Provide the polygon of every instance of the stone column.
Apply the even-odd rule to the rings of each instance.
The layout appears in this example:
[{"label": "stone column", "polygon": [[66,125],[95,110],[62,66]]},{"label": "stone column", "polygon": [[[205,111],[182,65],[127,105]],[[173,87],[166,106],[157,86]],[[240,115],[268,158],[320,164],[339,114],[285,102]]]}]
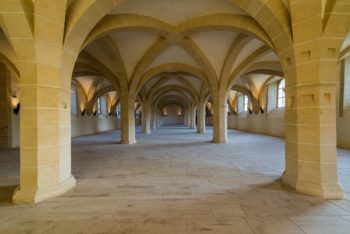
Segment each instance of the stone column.
[{"label": "stone column", "polygon": [[[16,12],[16,14],[9,14],[10,19],[3,19],[4,22],[16,22],[16,27],[7,27],[9,36],[15,41],[14,46],[19,64],[21,79],[20,91],[21,95],[20,134],[20,184],[13,196],[13,202],[17,203],[36,202],[62,194],[75,185],[75,180],[71,173],[71,132],[70,111],[71,77],[76,56],[72,54],[70,60],[61,61],[63,52],[62,47],[64,28],[56,25],[63,25],[66,14],[66,1],[56,1],[54,5],[44,1],[33,1],[35,14],[33,16],[32,25],[28,26],[29,22],[25,22],[20,19],[29,13]],[[53,27],[55,32],[49,35],[48,32],[53,32]]]},{"label": "stone column", "polygon": [[156,117],[157,113],[156,111],[153,107],[152,112],[152,122],[151,129],[157,129],[157,115]]},{"label": "stone column", "polygon": [[[332,72],[336,73],[336,61],[329,60],[327,61],[314,61],[319,65],[311,64],[304,64],[298,67],[297,85],[292,85],[287,83],[286,93],[287,101],[285,123],[286,135],[285,137],[286,149],[285,171],[283,177],[283,183],[288,185],[303,193],[322,197],[326,199],[338,199],[343,198],[343,192],[341,187],[338,182],[337,173],[337,153],[336,130],[336,91],[337,83],[324,79],[324,73],[332,76]],[[327,67],[328,71],[322,71],[321,67]]]},{"label": "stone column", "polygon": [[[70,87],[64,86],[56,86],[54,80],[60,79],[60,69],[54,66],[35,64],[31,61],[26,64],[22,61],[23,66],[27,66],[27,71],[32,71],[30,68],[39,70],[35,76],[31,73],[24,71],[21,78],[21,104],[20,127],[20,185],[15,192],[13,198],[13,203],[24,203],[37,202],[52,197],[57,196],[67,191],[75,185],[75,180],[71,173],[71,138],[70,105]],[[44,82],[49,79],[52,81],[48,86]],[[50,77],[39,74],[50,74]],[[42,72],[40,66],[44,66]]]},{"label": "stone column", "polygon": [[204,102],[200,102],[197,109],[197,116],[198,120],[197,127],[197,133],[201,133],[204,134],[205,132],[205,104]]},{"label": "stone column", "polygon": [[190,116],[191,120],[190,118],[190,125],[192,129],[195,129],[196,127],[196,106],[192,106]]},{"label": "stone column", "polygon": [[153,108],[150,107],[150,129],[153,130],[154,128],[154,113]]},{"label": "stone column", "polygon": [[213,119],[213,142],[216,143],[227,143],[227,102],[226,98],[224,94],[217,94],[214,100],[214,104],[213,104],[212,108],[214,108]]},{"label": "stone column", "polygon": [[161,127],[161,118],[159,112],[159,111],[154,112],[156,113],[155,118],[156,116],[156,127],[159,128]]},{"label": "stone column", "polygon": [[319,196],[328,199],[336,199],[343,198],[343,192],[341,187],[338,182],[337,173],[337,163],[336,124],[336,84],[319,83],[309,85],[307,84],[288,87],[287,97],[288,97],[286,112],[286,136],[285,140],[286,144],[286,166],[282,181],[298,191],[307,194]]},{"label": "stone column", "polygon": [[[297,1],[291,4],[292,9],[293,41],[290,50],[286,49],[293,57],[284,58],[284,74],[286,78],[286,88],[285,141],[286,145],[285,156],[285,171],[283,177],[283,182],[300,192],[329,199],[338,199],[343,198],[343,191],[338,182],[337,171],[336,113],[336,95],[339,76],[338,52],[343,40],[337,36],[328,35],[324,37],[323,26],[324,19],[319,15],[312,13],[317,11],[322,12],[322,4],[318,1],[307,3],[307,9],[304,1]],[[313,12],[308,11],[313,7]],[[299,30],[302,28],[310,30]]]},{"label": "stone column", "polygon": [[136,143],[135,132],[135,121],[134,106],[135,98],[127,92],[122,92],[120,97],[121,101],[121,143],[124,144],[132,144]]},{"label": "stone column", "polygon": [[189,121],[190,123],[189,118],[190,120],[189,115],[189,111],[188,110],[184,110],[184,122],[186,126],[190,127],[190,124]]},{"label": "stone column", "polygon": [[151,126],[150,128],[151,122],[151,116],[150,107],[146,100],[142,105],[142,124],[143,128],[142,129],[142,133],[146,134],[150,134],[151,132]]},{"label": "stone column", "polygon": [[0,63],[0,118],[0,148],[7,148],[11,147],[12,137],[12,119],[11,98],[11,81],[10,72],[4,64]]}]

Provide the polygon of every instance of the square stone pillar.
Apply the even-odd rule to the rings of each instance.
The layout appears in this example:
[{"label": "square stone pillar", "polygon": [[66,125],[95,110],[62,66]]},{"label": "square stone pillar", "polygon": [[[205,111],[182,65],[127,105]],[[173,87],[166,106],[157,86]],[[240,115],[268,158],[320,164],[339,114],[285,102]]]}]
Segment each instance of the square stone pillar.
[{"label": "square stone pillar", "polygon": [[156,111],[156,116],[155,114],[156,120],[156,128],[160,128],[161,126],[161,117],[158,111]]},{"label": "square stone pillar", "polygon": [[197,116],[198,120],[197,127],[197,133],[201,133],[204,134],[205,132],[205,104],[204,102],[200,102],[197,109]]},{"label": "square stone pillar", "polygon": [[[33,7],[27,9],[17,6],[20,11],[9,8],[8,13],[2,20],[6,25],[7,33],[16,53],[20,75],[21,112],[20,117],[20,184],[13,197],[14,203],[36,202],[62,194],[75,185],[75,180],[71,173],[71,131],[70,112],[71,78],[76,56],[71,50],[69,58],[62,60],[66,11],[67,1],[55,1],[55,5],[48,1],[32,1]],[[22,19],[31,14],[31,20],[27,21]],[[15,26],[11,25],[15,22]]]},{"label": "square stone pillar", "polygon": [[21,96],[20,135],[20,184],[13,197],[13,203],[25,203],[38,202],[48,198],[62,194],[75,185],[75,180],[71,173],[71,145],[70,112],[70,89],[65,89],[58,86],[30,83],[23,82],[20,88]]},{"label": "square stone pillar", "polygon": [[[335,57],[334,53],[329,53],[328,45],[329,41],[320,39],[315,42],[314,41],[303,44],[294,48],[296,55],[296,63],[295,67],[291,66],[284,71],[286,78],[286,99],[285,122],[285,158],[285,170],[282,182],[294,188],[299,192],[320,197],[327,199],[341,199],[344,195],[341,187],[338,182],[337,171],[336,110],[336,101],[339,71],[339,65]],[[305,48],[311,48],[311,51],[303,52]],[[320,55],[326,56],[325,58],[315,57]]]},{"label": "square stone pillar", "polygon": [[151,124],[152,122],[151,126],[151,129],[157,129],[157,111],[152,109],[152,119]]},{"label": "square stone pillar", "polygon": [[294,1],[291,5],[291,16],[293,36],[293,41],[290,48],[286,47],[280,54],[284,57],[281,62],[284,66],[284,75],[286,79],[286,105],[285,120],[286,166],[283,178],[284,183],[294,188],[299,192],[328,199],[343,199],[343,191],[338,182],[337,171],[336,113],[336,96],[339,74],[338,52],[343,41],[340,32],[345,29],[341,24],[335,26],[336,31],[327,35],[324,26],[324,18],[322,14],[315,14],[315,12],[323,12],[324,3],[320,1]]},{"label": "square stone pillar", "polygon": [[190,111],[188,110],[187,109],[184,113],[184,117],[185,125],[189,127],[190,127]]},{"label": "square stone pillar", "polygon": [[122,92],[120,97],[121,101],[121,143],[124,144],[132,144],[136,143],[135,132],[135,122],[134,105],[135,99],[133,96],[126,92]]},{"label": "square stone pillar", "polygon": [[213,142],[216,143],[227,143],[227,101],[225,97],[224,96],[226,95],[220,95],[218,94],[216,98],[215,96],[214,103],[212,107],[213,109],[214,107],[213,120]]},{"label": "square stone pillar", "polygon": [[196,127],[196,108],[197,107],[193,106],[190,108],[189,115],[189,124],[190,128],[195,129]]},{"label": "square stone pillar", "polygon": [[150,134],[151,132],[151,126],[150,128],[151,122],[151,115],[150,108],[149,104],[145,101],[142,105],[142,124],[143,128],[142,129],[142,133],[146,134]]},{"label": "square stone pillar", "polygon": [[339,199],[343,198],[343,192],[341,187],[338,182],[337,171],[337,155],[336,128],[336,84],[327,83],[321,84],[311,84],[288,88],[286,115],[286,162],[285,160],[286,168],[283,177],[283,182],[288,185],[303,193],[322,197],[326,199]]}]

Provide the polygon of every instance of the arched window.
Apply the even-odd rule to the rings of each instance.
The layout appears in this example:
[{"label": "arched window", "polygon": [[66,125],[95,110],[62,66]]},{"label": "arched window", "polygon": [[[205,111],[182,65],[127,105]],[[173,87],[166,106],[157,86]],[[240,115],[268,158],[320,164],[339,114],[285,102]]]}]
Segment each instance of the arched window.
[{"label": "arched window", "polygon": [[280,108],[284,108],[285,106],[285,80],[283,79],[279,82],[278,87],[278,98],[277,107]]},{"label": "arched window", "polygon": [[249,100],[247,96],[248,95],[244,95],[243,102],[243,111],[248,111],[248,106]]}]

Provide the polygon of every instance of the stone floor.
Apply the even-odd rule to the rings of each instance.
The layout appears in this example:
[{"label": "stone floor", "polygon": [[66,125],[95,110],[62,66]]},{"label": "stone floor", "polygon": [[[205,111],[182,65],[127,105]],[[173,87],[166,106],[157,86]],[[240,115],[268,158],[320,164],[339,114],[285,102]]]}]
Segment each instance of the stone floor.
[{"label": "stone floor", "polygon": [[200,233],[206,234],[259,233],[281,233],[285,234],[310,233],[320,234],[325,233],[350,233],[350,150],[338,150],[340,180],[348,198],[341,201],[328,201],[299,194],[282,187],[280,180],[284,165],[284,144],[282,139],[229,130],[229,144],[210,144],[211,130],[205,135],[196,134],[193,130],[179,127],[159,129],[151,135],[137,135],[138,144],[132,145],[121,145],[116,143],[119,138],[119,132],[115,131],[102,134],[75,138],[72,147],[73,173],[77,180],[77,186],[66,194],[34,205],[13,205],[9,203],[11,193],[18,182],[18,150],[0,151],[0,233],[57,233],[61,234],[74,233],[127,234],[131,233],[150,234],[177,234]]}]

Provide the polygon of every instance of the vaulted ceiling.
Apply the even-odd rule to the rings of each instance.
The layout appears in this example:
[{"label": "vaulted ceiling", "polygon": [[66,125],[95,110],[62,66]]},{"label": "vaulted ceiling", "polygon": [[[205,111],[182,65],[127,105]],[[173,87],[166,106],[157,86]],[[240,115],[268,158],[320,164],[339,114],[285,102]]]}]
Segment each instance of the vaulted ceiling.
[{"label": "vaulted ceiling", "polygon": [[[140,99],[147,99],[159,108],[169,103],[180,103],[185,108],[196,103],[200,99],[210,99],[217,87],[221,85],[228,91],[232,89],[242,92],[249,92],[250,98],[259,99],[266,83],[283,77],[282,65],[276,51],[282,52],[288,40],[293,40],[291,33],[291,21],[290,0],[277,0],[264,4],[260,1],[252,2],[238,0],[114,0],[91,3],[75,0],[68,0],[67,4],[64,46],[73,52],[79,51],[72,76],[76,82],[89,83],[96,86],[92,100],[96,100],[95,96],[114,90],[119,93],[127,87]],[[0,59],[19,74],[16,56],[4,34],[0,31]],[[348,36],[342,48],[341,56],[349,55],[350,36]],[[332,1],[324,1],[322,14],[327,14],[327,5]],[[86,7],[95,8],[90,11],[86,11]],[[101,13],[94,10],[100,6]],[[341,7],[341,3],[337,3],[336,7]],[[83,17],[82,12],[87,12]]]},{"label": "vaulted ceiling", "polygon": [[86,40],[76,65],[75,74],[79,75],[97,74],[108,77],[112,86],[120,92],[121,87],[120,80],[126,80],[129,85],[135,81],[135,90],[142,97],[146,98],[159,107],[169,104],[177,103],[185,108],[197,102],[202,97],[211,98],[211,84],[212,80],[219,81],[225,78],[231,80],[233,88],[238,86],[252,89],[257,98],[264,82],[272,76],[283,76],[281,66],[268,37],[264,30],[251,18],[229,0],[171,0],[157,1],[156,5],[154,0],[129,0],[123,2],[100,21],[93,29]]}]

